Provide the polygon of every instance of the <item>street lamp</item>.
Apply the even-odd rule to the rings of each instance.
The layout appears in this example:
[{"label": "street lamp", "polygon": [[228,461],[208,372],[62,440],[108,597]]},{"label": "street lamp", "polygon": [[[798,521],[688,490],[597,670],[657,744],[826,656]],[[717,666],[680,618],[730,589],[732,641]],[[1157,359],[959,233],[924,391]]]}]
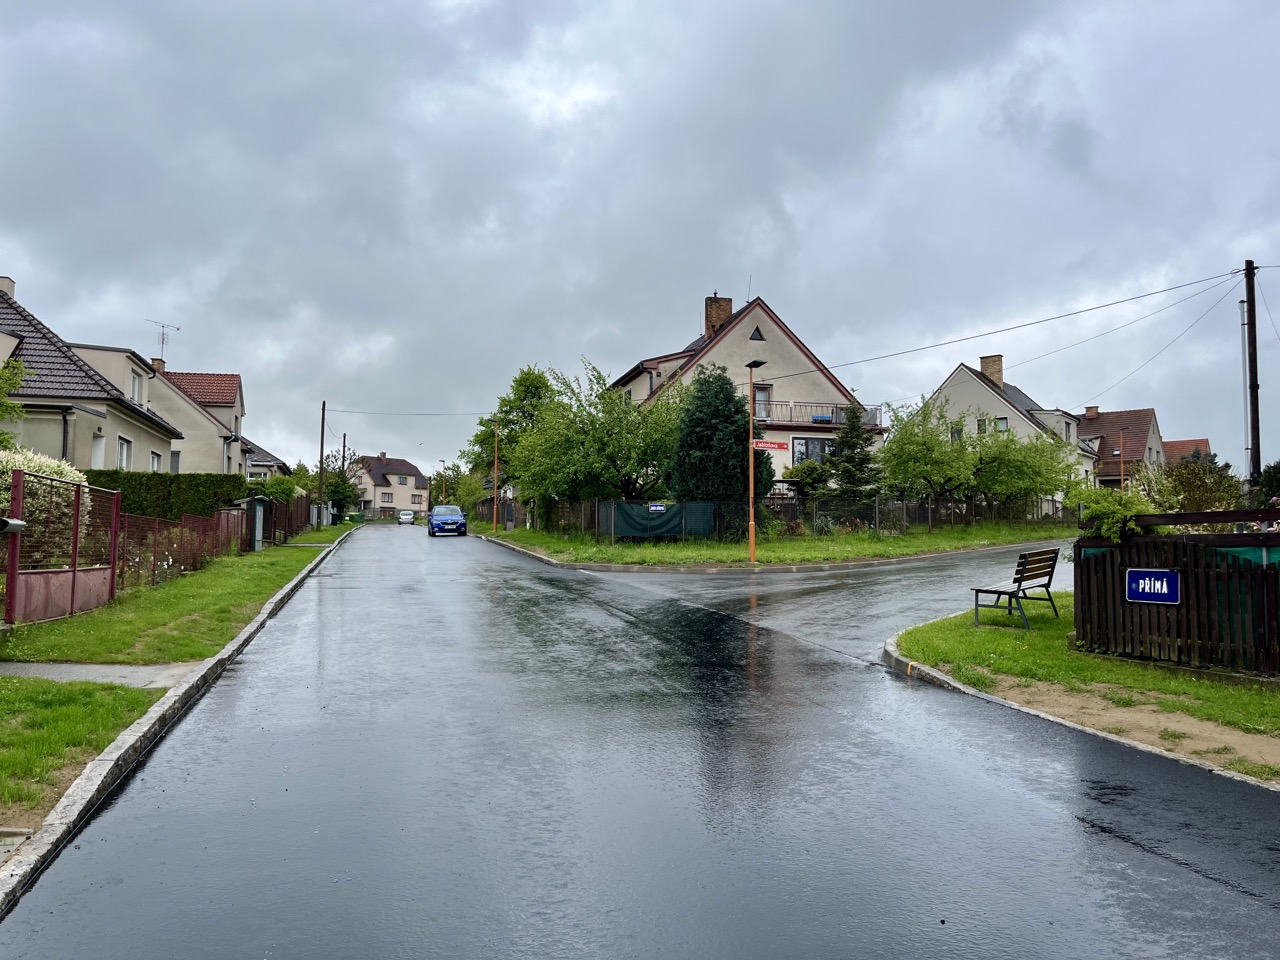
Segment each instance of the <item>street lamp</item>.
[{"label": "street lamp", "polygon": [[494,433],[494,454],[493,477],[493,532],[496,536],[498,526],[497,514],[499,498],[498,485],[498,422],[496,417],[491,419]]},{"label": "street lamp", "polygon": [[1120,436],[1119,447],[1114,453],[1120,458],[1120,491],[1123,492],[1125,487],[1124,466],[1124,434],[1128,427],[1122,425],[1119,429]]},{"label": "street lamp", "polygon": [[754,398],[754,370],[763,366],[766,361],[756,359],[746,363],[749,375],[748,390],[748,476],[749,480],[748,499],[749,521],[748,527],[749,543],[749,561],[753,564],[756,560],[756,526],[754,516],[754,431],[755,421]]},{"label": "street lamp", "polygon": [[440,463],[442,468],[441,501],[443,503],[447,501],[447,494],[445,470],[446,461],[443,458],[438,461]]}]

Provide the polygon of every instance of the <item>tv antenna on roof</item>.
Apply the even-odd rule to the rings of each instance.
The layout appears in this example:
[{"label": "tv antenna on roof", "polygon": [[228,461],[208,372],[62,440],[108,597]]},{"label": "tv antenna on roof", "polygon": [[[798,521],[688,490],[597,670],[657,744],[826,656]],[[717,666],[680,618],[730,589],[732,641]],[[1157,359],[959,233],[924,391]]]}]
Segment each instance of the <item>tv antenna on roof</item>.
[{"label": "tv antenna on roof", "polygon": [[179,331],[180,327],[155,321],[150,321],[149,319],[144,321],[155,325],[159,328],[158,335],[158,341],[160,348],[160,358],[163,362],[164,356],[164,348],[169,341],[169,330]]}]

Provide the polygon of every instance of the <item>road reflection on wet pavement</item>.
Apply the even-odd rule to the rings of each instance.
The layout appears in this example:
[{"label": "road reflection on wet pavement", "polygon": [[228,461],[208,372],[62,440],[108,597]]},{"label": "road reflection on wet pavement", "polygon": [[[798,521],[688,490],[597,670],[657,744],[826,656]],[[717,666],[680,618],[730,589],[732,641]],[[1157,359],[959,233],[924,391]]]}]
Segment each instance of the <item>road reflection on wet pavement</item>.
[{"label": "road reflection on wet pavement", "polygon": [[1273,957],[1280,939],[1280,795],[1051,724],[1000,706],[890,677],[877,662],[883,641],[907,625],[966,608],[971,585],[999,578],[1015,550],[838,573],[738,575],[591,574],[553,569],[476,540],[429,540],[422,528],[362,529],[293,600],[0,924],[0,957],[963,957]]}]

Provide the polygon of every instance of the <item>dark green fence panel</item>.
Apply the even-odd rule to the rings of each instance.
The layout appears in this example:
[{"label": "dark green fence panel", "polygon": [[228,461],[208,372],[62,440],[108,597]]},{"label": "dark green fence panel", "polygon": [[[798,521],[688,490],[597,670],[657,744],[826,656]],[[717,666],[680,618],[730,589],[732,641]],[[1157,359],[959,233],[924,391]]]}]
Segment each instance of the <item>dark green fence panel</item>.
[{"label": "dark green fence panel", "polygon": [[[648,503],[604,502],[599,505],[599,531],[619,538],[688,537],[710,536],[713,532],[714,504],[701,502],[654,505]],[[661,506],[662,510],[653,510],[652,506]]]}]

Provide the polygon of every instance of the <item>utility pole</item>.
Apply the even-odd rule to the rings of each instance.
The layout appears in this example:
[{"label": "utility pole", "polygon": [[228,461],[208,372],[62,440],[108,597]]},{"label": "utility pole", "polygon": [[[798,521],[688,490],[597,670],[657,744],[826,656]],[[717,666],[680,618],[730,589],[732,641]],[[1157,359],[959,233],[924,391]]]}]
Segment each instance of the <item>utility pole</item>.
[{"label": "utility pole", "polygon": [[497,515],[498,505],[498,423],[496,416],[493,420],[494,438],[494,460],[493,483],[493,533],[497,534],[498,524]]},{"label": "utility pole", "polygon": [[317,499],[318,507],[318,527],[324,527],[323,509],[324,499],[324,451],[327,401],[322,401],[322,413],[321,420]]},{"label": "utility pole", "polygon": [[1253,260],[1245,260],[1246,341],[1250,411],[1249,426],[1251,447],[1249,469],[1250,499],[1256,501],[1261,480],[1260,421],[1259,414],[1259,390],[1257,352],[1255,282],[1256,267]]},{"label": "utility pole", "polygon": [[344,477],[345,478],[347,447],[347,436],[345,431],[342,436],[342,448],[341,465]]}]

